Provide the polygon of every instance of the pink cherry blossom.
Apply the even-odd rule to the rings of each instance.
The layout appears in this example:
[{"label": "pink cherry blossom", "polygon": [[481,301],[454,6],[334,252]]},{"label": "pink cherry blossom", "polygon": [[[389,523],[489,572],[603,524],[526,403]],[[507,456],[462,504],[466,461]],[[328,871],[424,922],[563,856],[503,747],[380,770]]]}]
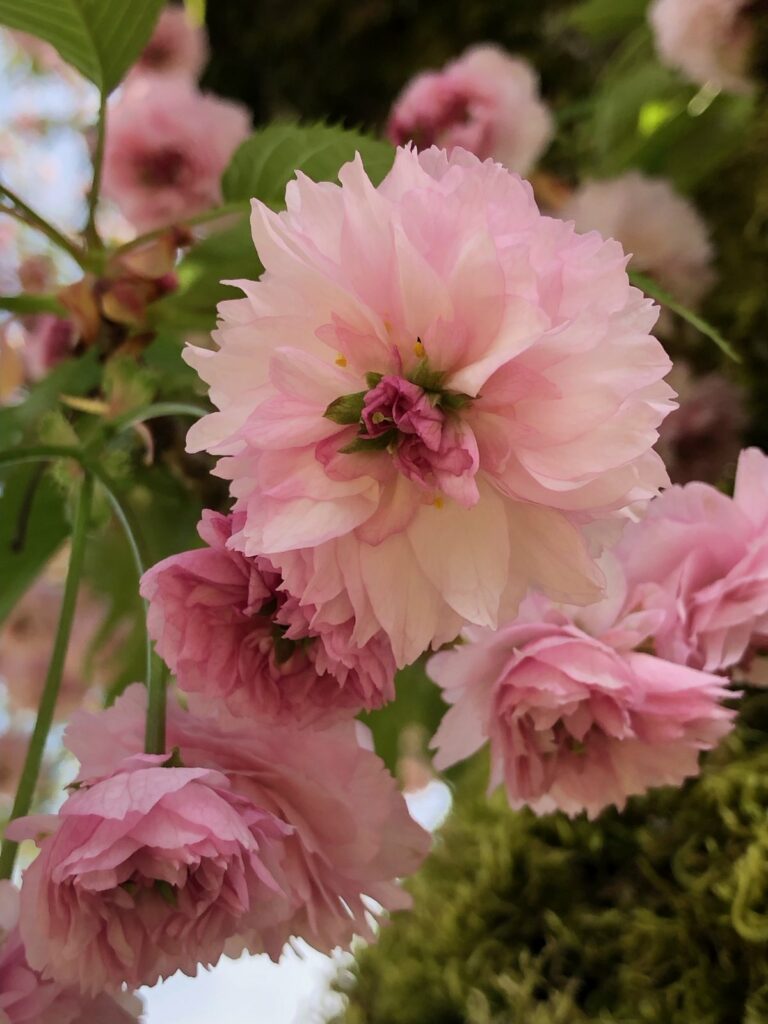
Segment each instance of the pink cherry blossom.
[{"label": "pink cherry blossom", "polygon": [[0,1024],[130,1024],[138,1019],[141,1008],[140,1000],[125,993],[115,998],[101,994],[93,998],[83,995],[76,989],[42,977],[29,966],[24,947],[18,928],[19,906],[19,894],[11,882],[0,880]]},{"label": "pink cherry blossom", "polygon": [[668,478],[652,447],[673,392],[661,379],[671,363],[651,334],[657,308],[628,283],[622,247],[539,213],[528,185],[498,165],[463,152],[400,150],[391,172],[378,189],[372,186],[359,159],[340,170],[341,185],[313,182],[301,175],[287,187],[287,211],[278,215],[256,202],[251,227],[266,272],[259,282],[239,282],[247,297],[221,304],[216,350],[189,348],[186,357],[208,384],[217,411],[192,427],[187,446],[222,456],[216,472],[229,479],[243,523],[231,543],[249,556],[267,556],[317,624],[354,620],[353,642],[361,646],[383,629],[401,665],[455,636],[465,622],[492,627],[511,614],[529,585],[557,598],[586,604],[600,595],[603,580],[586,539],[599,543],[595,524],[652,495]]},{"label": "pink cherry blossom", "polygon": [[149,602],[148,627],[159,652],[174,673],[181,688],[218,707],[223,702],[233,713],[311,720],[372,709],[393,698],[395,665],[389,644],[381,633],[361,649],[349,642],[354,623],[322,624],[318,633],[312,629],[312,610],[285,591],[281,576],[266,557],[249,557],[226,547],[238,518],[205,511],[198,530],[207,547],[171,556],[147,571],[142,582],[142,594]]},{"label": "pink cherry blossom", "polygon": [[649,10],[649,16],[659,57],[668,65],[679,70],[692,81],[700,85],[710,84],[735,93],[748,92],[752,86],[749,76],[751,55],[756,36],[755,15],[750,14],[751,0],[654,0]]},{"label": "pink cherry blossom", "polygon": [[132,75],[147,73],[184,75],[197,80],[208,59],[208,48],[205,29],[193,22],[185,8],[179,5],[170,5],[162,11],[148,43],[131,72]]},{"label": "pink cherry blossom", "polygon": [[397,146],[412,141],[421,149],[436,145],[450,150],[457,146],[466,149],[482,159],[491,157],[519,174],[527,174],[553,137],[553,120],[549,110],[539,97],[537,75],[529,63],[523,59],[511,56],[495,45],[474,46],[440,71],[422,72],[408,84],[395,103],[387,127],[387,135]]},{"label": "pink cherry blossom", "polygon": [[[632,269],[646,273],[680,302],[690,307],[696,307],[714,281],[712,248],[707,227],[699,213],[687,198],[679,194],[666,179],[650,178],[633,171],[613,179],[587,182],[577,190],[560,213],[566,219],[573,219],[578,231],[597,230],[603,237],[616,239],[631,256]],[[672,320],[664,325],[668,332]]]},{"label": "pink cherry blossom", "polygon": [[604,631],[597,637],[583,630],[566,610],[529,598],[519,621],[496,632],[474,628],[466,630],[463,645],[433,656],[428,668],[450,706],[434,739],[436,767],[445,768],[465,758],[489,741],[491,758],[491,788],[504,783],[512,807],[530,806],[535,813],[544,814],[559,809],[571,815],[584,811],[593,819],[608,805],[624,806],[627,798],[654,786],[679,783],[698,772],[698,752],[712,748],[730,729],[734,713],[719,703],[729,694],[721,678],[631,650],[654,620],[638,618],[603,623]]},{"label": "pink cherry blossom", "polygon": [[687,364],[676,361],[669,380],[679,395],[679,407],[668,416],[661,426],[658,450],[664,460],[673,482],[683,484],[696,480],[716,484],[723,479],[730,465],[736,463],[747,422],[746,397],[743,389],[738,384],[718,373],[710,373],[700,377],[693,376]]},{"label": "pink cherry blossom", "polygon": [[[44,684],[63,595],[63,581],[51,570],[39,577],[14,607],[0,629],[0,676],[5,684],[13,708],[37,710]],[[82,702],[91,683],[103,682],[106,666],[114,649],[114,643],[107,643],[97,654],[91,649],[106,614],[106,608],[94,594],[85,588],[80,590],[56,708],[57,718],[64,718]]]},{"label": "pink cherry blossom", "polygon": [[146,74],[134,79],[128,84],[110,111],[104,161],[103,193],[118,205],[126,218],[139,230],[149,230],[184,219],[213,206],[221,200],[220,177],[235,149],[249,132],[249,114],[238,104],[201,93],[184,77]]},{"label": "pink cherry blossom", "polygon": [[643,520],[627,527],[617,550],[625,566],[629,585],[628,608],[654,609],[662,613],[662,622],[653,634],[656,652],[667,659],[709,671],[723,671],[753,657],[756,650],[768,645],[768,458],[756,448],[744,449],[739,458],[733,499],[706,484],[696,483],[673,487],[652,502]]},{"label": "pink cherry blossom", "polygon": [[[262,912],[255,923],[243,918],[239,946],[255,952],[266,951],[276,961],[290,936],[299,936],[323,952],[348,945],[355,934],[372,941],[371,914],[377,912],[369,898],[388,911],[407,907],[410,899],[395,880],[415,871],[429,848],[429,836],[410,818],[404,801],[380,759],[359,744],[355,721],[340,722],[322,730],[298,729],[294,724],[234,718],[223,712],[212,718],[197,717],[172,704],[168,710],[168,747],[178,747],[182,763],[224,774],[238,796],[276,816],[291,832],[282,840],[281,885],[285,895],[270,918]],[[67,744],[82,761],[82,776],[109,773],[122,756],[142,745],[145,690],[135,685],[108,711],[94,715],[78,712],[67,730]]]},{"label": "pink cherry blossom", "polygon": [[31,966],[90,995],[128,983],[132,987],[153,983],[179,970],[194,975],[198,965],[216,963],[229,939],[241,928],[253,928],[279,914],[284,896],[281,880],[282,845],[292,829],[269,811],[234,792],[228,780],[214,769],[167,766],[167,756],[137,755],[121,760],[109,774],[86,782],[66,800],[57,817],[19,819],[9,826],[8,835],[31,838],[50,831],[40,842],[40,853],[23,877],[20,927]]},{"label": "pink cherry blossom", "polygon": [[22,352],[27,379],[34,381],[41,380],[56,365],[72,354],[77,340],[74,322],[51,314],[42,314],[26,319],[24,342]]}]

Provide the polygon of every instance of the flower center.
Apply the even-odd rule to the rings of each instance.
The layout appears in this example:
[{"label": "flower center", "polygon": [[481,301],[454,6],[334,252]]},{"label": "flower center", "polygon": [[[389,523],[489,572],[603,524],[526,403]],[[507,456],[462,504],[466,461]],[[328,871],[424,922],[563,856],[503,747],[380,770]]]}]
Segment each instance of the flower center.
[{"label": "flower center", "polygon": [[142,161],[141,168],[141,178],[144,185],[155,187],[169,187],[178,183],[186,163],[186,158],[184,154],[174,147],[165,147],[145,156]]},{"label": "flower center", "polygon": [[430,369],[426,358],[422,358],[408,378],[374,373],[366,374],[367,390],[341,396],[329,405],[323,415],[340,425],[357,428],[357,432],[339,451],[343,454],[366,453],[387,451],[400,472],[426,491],[441,491],[446,477],[474,476],[477,467],[467,432],[461,425],[457,413],[473,400],[467,395],[443,388],[444,373]]}]

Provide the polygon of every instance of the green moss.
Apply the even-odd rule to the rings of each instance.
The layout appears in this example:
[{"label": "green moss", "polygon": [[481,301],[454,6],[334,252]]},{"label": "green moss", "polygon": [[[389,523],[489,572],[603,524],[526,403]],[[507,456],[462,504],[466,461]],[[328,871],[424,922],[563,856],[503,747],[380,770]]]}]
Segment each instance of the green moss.
[{"label": "green moss", "polygon": [[488,801],[476,786],[465,786],[425,868],[409,884],[414,897],[414,911],[398,915],[383,931],[378,945],[361,951],[352,977],[338,983],[350,992],[345,1024],[755,1024],[768,1020],[768,744],[768,699],[761,694],[746,702],[738,730],[722,748],[710,756],[700,777],[680,790],[663,789],[631,802],[625,813],[607,812],[597,822],[554,816],[544,819],[510,811],[501,792]]}]

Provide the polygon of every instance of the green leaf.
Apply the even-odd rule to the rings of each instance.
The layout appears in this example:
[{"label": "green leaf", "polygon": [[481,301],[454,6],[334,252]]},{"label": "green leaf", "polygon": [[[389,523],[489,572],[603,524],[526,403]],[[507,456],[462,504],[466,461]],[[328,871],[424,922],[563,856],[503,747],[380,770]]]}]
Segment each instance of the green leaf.
[{"label": "green leaf", "polygon": [[331,402],[326,409],[323,415],[337,424],[350,425],[358,423],[361,418],[366,392],[361,392],[344,395]]},{"label": "green leaf", "polygon": [[440,389],[445,376],[444,372],[435,370],[430,367],[427,358],[422,358],[417,364],[415,368],[409,376],[410,382],[428,391],[436,391]]},{"label": "green leaf", "polygon": [[629,280],[649,296],[682,318],[702,334],[712,340],[733,362],[742,363],[741,357],[717,329],[703,318],[676,300],[666,291],[650,278],[643,274],[629,269]]},{"label": "green leaf", "polygon": [[4,472],[0,484],[0,604],[0,624],[4,620],[24,593],[67,537],[69,532],[63,495],[46,472],[41,475],[41,464],[17,466]]},{"label": "green leaf", "polygon": [[611,37],[625,32],[642,22],[649,0],[581,0],[565,12],[563,19],[566,25],[595,38]]},{"label": "green leaf", "polygon": [[377,372],[368,372],[365,376],[366,382],[370,390],[371,389],[375,388],[382,379],[384,374]]},{"label": "green leaf", "polygon": [[111,92],[144,49],[165,0],[0,0],[0,24],[29,33],[52,44],[62,57],[98,86],[105,95]]},{"label": "green leaf", "polygon": [[314,181],[331,181],[336,179],[339,169],[359,152],[371,180],[377,185],[392,166],[395,151],[389,144],[350,130],[321,124],[302,126],[294,124],[276,123],[254,133],[237,150],[222,178],[222,188],[225,201],[258,199],[275,208],[283,206],[286,185],[299,169]]}]

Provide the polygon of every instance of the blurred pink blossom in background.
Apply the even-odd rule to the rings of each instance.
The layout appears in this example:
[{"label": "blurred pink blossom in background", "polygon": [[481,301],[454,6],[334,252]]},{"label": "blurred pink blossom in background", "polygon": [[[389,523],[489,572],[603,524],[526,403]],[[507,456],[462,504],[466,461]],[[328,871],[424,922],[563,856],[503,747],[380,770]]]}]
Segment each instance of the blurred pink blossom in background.
[{"label": "blurred pink blossom in background", "polygon": [[397,146],[413,141],[420,150],[435,145],[450,150],[457,146],[467,149],[482,159],[491,157],[519,174],[526,174],[534,165],[551,140],[555,130],[551,113],[539,95],[538,75],[525,59],[511,56],[492,44],[473,47],[441,70],[422,72],[407,85],[394,104],[387,127],[387,135]]}]

